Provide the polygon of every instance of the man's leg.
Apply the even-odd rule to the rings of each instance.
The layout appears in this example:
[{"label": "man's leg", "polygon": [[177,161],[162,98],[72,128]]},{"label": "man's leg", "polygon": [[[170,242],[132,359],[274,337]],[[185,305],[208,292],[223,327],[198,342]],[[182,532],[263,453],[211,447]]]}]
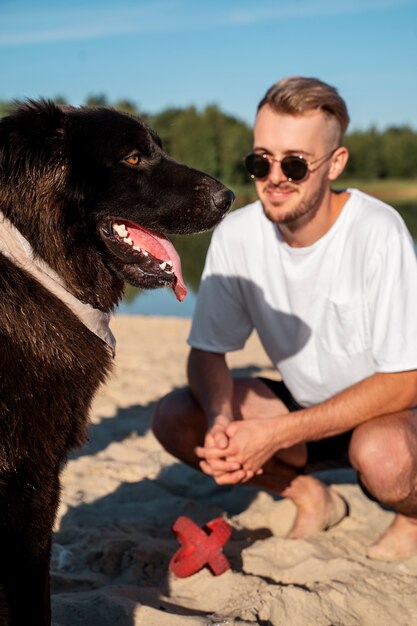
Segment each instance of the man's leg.
[{"label": "man's leg", "polygon": [[363,484],[378,501],[393,507],[397,514],[389,529],[368,549],[368,557],[385,560],[395,560],[417,555],[417,408],[396,414],[370,420],[356,428],[352,436],[350,448],[350,456],[352,464],[357,470]]},{"label": "man's leg", "polygon": [[[289,534],[290,538],[300,538],[313,535],[332,526],[340,521],[346,513],[346,505],[339,495],[312,476],[298,474],[300,470],[307,462],[307,447],[302,444],[289,449],[280,451],[265,465],[263,474],[253,479],[252,484],[291,499],[297,507],[297,516],[293,527]],[[164,448],[174,456],[199,470],[199,460],[194,453],[194,448],[203,444],[207,426],[207,421],[200,407],[187,387],[186,388],[175,391],[161,399],[156,408],[153,420],[153,432]],[[234,380],[234,415],[236,419],[256,419],[274,417],[288,413],[288,409],[266,384],[256,378],[239,378]]]},{"label": "man's leg", "polygon": [[[199,405],[188,388],[183,388],[172,392],[160,400],[155,410],[152,423],[152,428],[155,435],[164,448],[174,456],[195,468],[199,469],[199,460],[194,453],[194,447],[203,445],[204,439],[207,429],[207,420]],[[233,412],[235,419],[256,419],[265,418],[288,414],[288,410],[284,403],[261,381],[255,378],[235,378],[234,383]],[[303,467],[306,461],[306,455],[305,446],[298,446],[291,449],[282,451],[279,456],[283,462],[295,467]],[[296,475],[295,471],[291,469],[291,476]]]}]

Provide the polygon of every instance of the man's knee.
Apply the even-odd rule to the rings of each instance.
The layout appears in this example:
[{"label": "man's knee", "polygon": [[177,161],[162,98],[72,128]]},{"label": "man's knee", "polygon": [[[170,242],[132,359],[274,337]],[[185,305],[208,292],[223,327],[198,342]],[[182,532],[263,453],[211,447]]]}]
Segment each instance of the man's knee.
[{"label": "man's knee", "polygon": [[351,462],[360,475],[366,486],[376,498],[385,503],[393,503],[401,501],[409,496],[417,471],[415,459],[415,451],[416,439],[410,435],[409,430],[403,422],[389,418],[379,418],[365,423],[357,427],[352,436],[349,453]]},{"label": "man's knee", "polygon": [[183,453],[189,446],[201,444],[206,428],[206,422],[201,410],[187,387],[173,391],[160,399],[155,408],[151,423],[151,428],[155,436],[164,448],[173,455],[181,458]]},{"label": "man's knee", "polygon": [[156,437],[160,440],[160,435],[163,439],[166,433],[172,429],[173,425],[177,423],[179,419],[182,419],[187,411],[187,397],[189,393],[188,389],[184,388],[184,389],[175,390],[164,396],[158,401],[154,411],[151,423],[151,427]]},{"label": "man's knee", "polygon": [[159,399],[154,411],[151,421],[151,429],[159,441],[160,439],[160,432],[162,435],[166,431],[166,427],[173,418],[172,413],[169,409],[172,404],[171,399],[172,401],[175,392],[172,392]]}]

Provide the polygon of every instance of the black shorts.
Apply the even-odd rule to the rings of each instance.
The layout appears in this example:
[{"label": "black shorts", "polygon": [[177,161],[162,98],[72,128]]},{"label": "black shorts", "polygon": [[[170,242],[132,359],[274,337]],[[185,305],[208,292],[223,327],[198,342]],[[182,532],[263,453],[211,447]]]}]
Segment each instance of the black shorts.
[{"label": "black shorts", "polygon": [[[307,461],[306,466],[301,470],[305,473],[309,473],[329,469],[337,469],[351,467],[348,455],[348,449],[353,431],[348,431],[342,434],[316,441],[307,442]],[[296,402],[288,389],[283,382],[260,377],[258,378],[270,388],[273,393],[283,402],[290,412],[295,412],[304,408]]]}]

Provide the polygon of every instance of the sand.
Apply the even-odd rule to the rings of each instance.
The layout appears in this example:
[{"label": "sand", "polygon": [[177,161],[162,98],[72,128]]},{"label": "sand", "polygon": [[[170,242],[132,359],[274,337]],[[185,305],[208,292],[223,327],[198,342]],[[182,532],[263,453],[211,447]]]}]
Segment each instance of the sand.
[{"label": "sand", "polygon": [[[72,455],[62,474],[62,500],[56,524],[51,570],[54,626],[240,626],[258,624],[264,626],[388,626],[417,624],[417,557],[393,564],[366,559],[366,548],[390,523],[394,514],[366,498],[357,486],[355,475],[350,469],[319,475],[349,502],[350,515],[334,528],[308,540],[289,540],[284,538],[294,518],[293,504],[251,487],[220,488],[209,478],[177,462],[159,446],[149,428],[153,408],[160,396],[185,383],[186,338],[190,321],[182,319],[116,316],[111,326],[118,342],[114,374],[96,398],[92,411],[89,444]],[[167,564],[180,545],[170,528],[179,515],[187,515],[200,525],[222,516],[233,526],[233,534],[224,551],[233,568],[217,577],[206,568],[188,578],[178,579],[170,572]],[[256,337],[252,337],[243,351],[230,356],[229,363],[237,375],[275,375]]]}]

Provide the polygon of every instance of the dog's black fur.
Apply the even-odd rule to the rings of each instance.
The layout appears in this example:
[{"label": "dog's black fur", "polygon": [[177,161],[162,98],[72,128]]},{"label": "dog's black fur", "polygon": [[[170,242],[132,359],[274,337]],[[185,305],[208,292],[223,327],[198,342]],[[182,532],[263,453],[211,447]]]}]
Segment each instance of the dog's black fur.
[{"label": "dog's black fur", "polygon": [[[77,298],[103,311],[111,311],[122,295],[124,281],[147,288],[173,284],[174,276],[160,270],[151,258],[140,258],[116,240],[110,226],[115,221],[129,221],[161,233],[190,233],[211,228],[219,221],[233,200],[233,194],[213,178],[174,161],[164,153],[158,136],[138,118],[106,108],[95,109],[63,107],[42,101],[23,104],[0,121],[0,210],[31,244],[35,253],[55,270]],[[0,253],[0,625],[5,626],[43,626],[50,624],[49,567],[52,529],[59,497],[59,473],[70,449],[84,443],[88,412],[94,394],[109,372],[112,359],[108,347],[80,321],[70,309],[26,272]]]}]

